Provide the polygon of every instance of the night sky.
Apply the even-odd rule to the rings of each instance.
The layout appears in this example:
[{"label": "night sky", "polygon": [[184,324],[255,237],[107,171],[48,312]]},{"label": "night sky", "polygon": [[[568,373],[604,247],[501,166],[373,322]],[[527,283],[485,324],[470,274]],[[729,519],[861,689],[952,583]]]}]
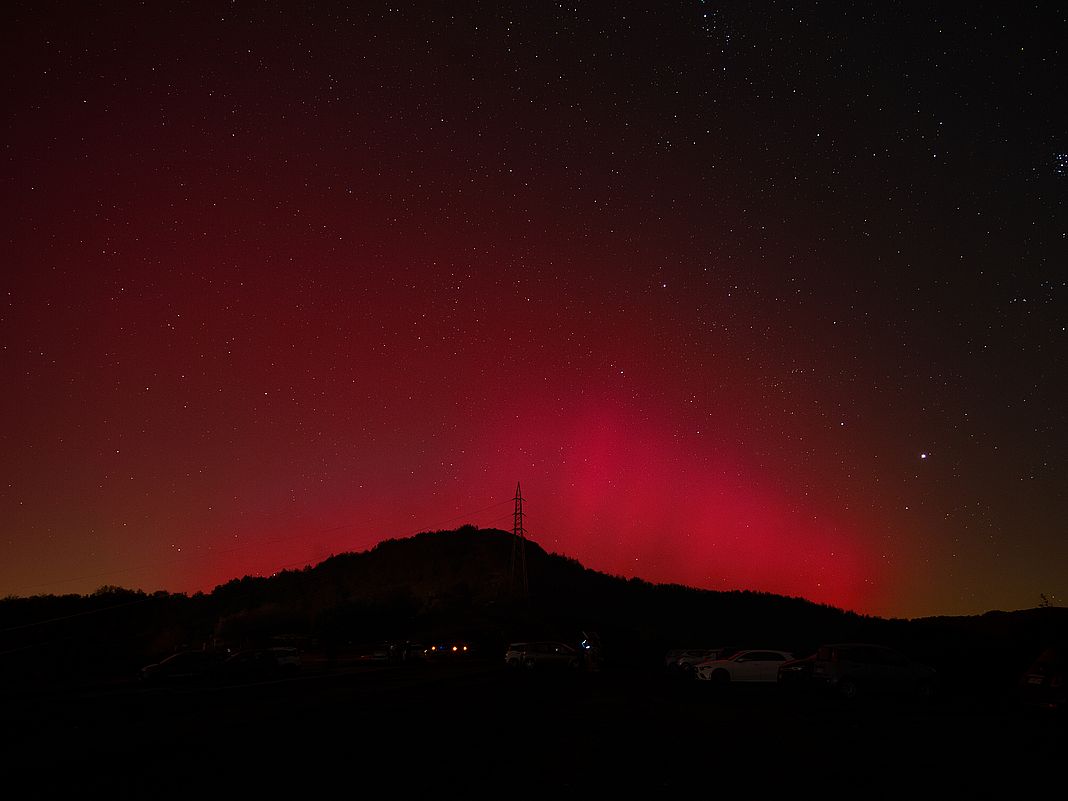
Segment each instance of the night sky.
[{"label": "night sky", "polygon": [[8,3],[0,14],[3,60],[3,248],[0,294],[0,595],[89,592],[102,585],[193,592],[242,576],[299,567],[388,538],[468,524],[511,529],[511,495],[522,480],[531,539],[599,571],[708,588],[774,591],[873,614],[909,617],[1031,607],[1068,598],[1067,364],[1068,14],[1060,4],[760,4],[707,2],[517,3]]}]

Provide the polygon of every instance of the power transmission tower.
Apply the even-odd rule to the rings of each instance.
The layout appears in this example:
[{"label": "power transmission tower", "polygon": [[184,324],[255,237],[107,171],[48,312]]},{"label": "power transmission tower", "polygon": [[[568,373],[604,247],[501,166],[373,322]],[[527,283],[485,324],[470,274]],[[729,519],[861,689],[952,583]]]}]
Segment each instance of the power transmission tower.
[{"label": "power transmission tower", "polygon": [[516,493],[514,497],[513,534],[513,544],[510,575],[510,587],[513,597],[518,596],[524,599],[528,599],[529,591],[525,549],[525,531],[523,521],[523,500],[519,482],[517,482]]}]

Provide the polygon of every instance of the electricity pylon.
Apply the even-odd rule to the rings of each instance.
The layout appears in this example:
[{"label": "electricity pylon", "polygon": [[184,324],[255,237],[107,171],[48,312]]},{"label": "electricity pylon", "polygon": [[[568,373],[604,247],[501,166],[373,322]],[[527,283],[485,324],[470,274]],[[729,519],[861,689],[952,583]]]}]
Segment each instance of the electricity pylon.
[{"label": "electricity pylon", "polygon": [[520,597],[525,600],[529,598],[529,590],[525,548],[526,541],[523,520],[523,501],[520,484],[518,482],[514,498],[513,533],[513,544],[510,575],[510,587],[513,597]]}]

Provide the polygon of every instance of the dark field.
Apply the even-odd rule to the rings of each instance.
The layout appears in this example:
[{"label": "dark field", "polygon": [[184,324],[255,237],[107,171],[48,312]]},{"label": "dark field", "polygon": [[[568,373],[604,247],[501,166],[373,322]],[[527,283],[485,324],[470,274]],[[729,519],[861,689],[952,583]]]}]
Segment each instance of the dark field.
[{"label": "dark field", "polygon": [[[704,683],[671,681],[658,674],[608,669],[582,674],[512,674],[494,660],[471,660],[451,664],[413,665],[307,662],[295,677],[274,681],[147,688],[130,681],[88,688],[4,693],[6,784],[17,789],[26,778],[30,789],[6,797],[54,797],[71,792],[92,797],[189,798],[255,794],[270,797],[409,795],[426,790],[452,798],[474,795],[521,796],[534,789],[563,793],[632,790],[657,793],[696,790],[709,797],[748,787],[755,797],[825,797],[832,792],[855,797],[1028,797],[1059,797],[1065,786],[1068,739],[1064,717],[1015,706],[1008,697],[944,696],[929,705],[878,698],[851,702],[809,695],[784,694],[775,686],[714,687]],[[1055,794],[1036,792],[1047,783]]]}]

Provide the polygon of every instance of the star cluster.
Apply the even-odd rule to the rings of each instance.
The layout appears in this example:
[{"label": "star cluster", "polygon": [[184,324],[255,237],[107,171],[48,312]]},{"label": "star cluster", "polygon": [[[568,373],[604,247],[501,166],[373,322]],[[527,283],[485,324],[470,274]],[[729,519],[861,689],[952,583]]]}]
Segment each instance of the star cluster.
[{"label": "star cluster", "polygon": [[704,587],[774,591],[883,615],[968,613],[1066,598],[1066,398],[1065,13],[1055,8],[845,8],[775,3],[313,4],[17,4],[3,11],[5,268],[0,275],[0,593],[88,592],[105,583],[193,592],[246,573],[269,573],[421,530],[471,524],[510,528],[512,488],[522,480],[534,540],[601,571]]}]

